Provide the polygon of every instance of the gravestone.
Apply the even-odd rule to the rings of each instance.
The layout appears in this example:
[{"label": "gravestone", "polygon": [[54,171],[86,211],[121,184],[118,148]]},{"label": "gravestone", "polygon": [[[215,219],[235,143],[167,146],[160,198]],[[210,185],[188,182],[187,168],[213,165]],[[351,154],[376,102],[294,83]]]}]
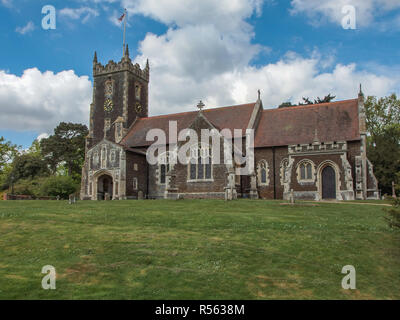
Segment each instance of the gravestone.
[{"label": "gravestone", "polygon": [[76,196],[75,194],[71,194],[70,196],[69,194],[69,204],[75,204],[76,202]]}]

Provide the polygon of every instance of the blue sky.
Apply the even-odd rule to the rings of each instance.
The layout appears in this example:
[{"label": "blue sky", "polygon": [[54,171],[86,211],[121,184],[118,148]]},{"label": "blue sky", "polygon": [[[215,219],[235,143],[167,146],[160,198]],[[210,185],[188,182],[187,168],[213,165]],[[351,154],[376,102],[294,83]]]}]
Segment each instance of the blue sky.
[{"label": "blue sky", "polygon": [[[257,89],[261,89],[264,107],[273,107],[284,101],[298,102],[302,96],[314,97],[332,93],[340,99],[354,98],[357,94],[358,83],[362,82],[366,94],[382,96],[399,91],[400,51],[400,1],[394,0],[293,0],[289,1],[257,0],[216,1],[206,0],[75,0],[70,1],[12,0],[0,0],[0,40],[3,45],[0,51],[0,136],[27,147],[41,134],[50,133],[59,121],[88,122],[88,112],[91,101],[91,74],[93,54],[96,49],[100,61],[119,60],[122,54],[122,26],[117,20],[125,7],[129,10],[127,34],[131,57],[142,65],[148,57],[151,65],[150,106],[151,115],[192,110],[198,100],[203,99],[209,107],[243,103],[255,100]],[[56,30],[43,30],[41,25],[43,5],[53,5],[56,9]],[[355,30],[345,30],[342,26],[344,4],[355,5],[357,24]]]}]

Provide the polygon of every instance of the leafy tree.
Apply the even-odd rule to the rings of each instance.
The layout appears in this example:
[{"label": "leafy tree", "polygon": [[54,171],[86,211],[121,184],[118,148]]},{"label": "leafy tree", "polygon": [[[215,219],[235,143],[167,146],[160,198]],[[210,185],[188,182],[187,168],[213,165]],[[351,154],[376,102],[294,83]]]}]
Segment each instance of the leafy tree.
[{"label": "leafy tree", "polygon": [[12,193],[16,195],[28,195],[33,197],[34,198],[38,197],[42,195],[40,189],[44,180],[44,178],[37,178],[33,179],[22,179],[18,180],[16,184],[13,185],[13,189]]},{"label": "leafy tree", "polygon": [[17,195],[29,195],[35,198],[45,196],[49,196],[56,197],[58,196],[62,199],[68,199],[69,195],[78,191],[79,189],[79,184],[74,181],[72,177],[64,176],[51,176],[47,177],[37,177],[33,179],[22,179],[17,182],[13,187],[14,191],[13,193]]},{"label": "leafy tree", "polygon": [[66,176],[53,176],[46,179],[43,183],[41,189],[41,194],[47,196],[58,196],[63,199],[68,199],[69,195],[78,191],[79,185],[74,181],[72,177]]},{"label": "leafy tree", "polygon": [[5,141],[4,137],[0,137],[0,189],[4,189],[8,188],[8,182],[7,184],[8,176],[12,169],[12,165],[11,163],[15,157],[19,154],[19,150],[21,147],[13,144],[9,141]]},{"label": "leafy tree", "polygon": [[322,99],[321,100],[318,96],[317,98],[318,99],[313,102],[316,104],[324,103],[328,103],[330,102],[336,98],[337,97],[330,94],[329,94],[326,96]]},{"label": "leafy tree", "polygon": [[377,99],[377,98],[373,96],[369,96],[366,100],[365,104],[366,118],[368,132],[372,139],[377,136],[383,133],[388,127],[400,125],[400,99],[397,99],[396,93],[390,96],[381,98]]},{"label": "leafy tree", "polygon": [[54,130],[54,134],[47,138],[41,140],[40,145],[42,153],[50,167],[54,175],[57,171],[57,167],[64,162],[67,168],[69,177],[75,174],[79,175],[84,161],[85,151],[85,139],[88,133],[88,130],[86,126],[81,124],[68,123],[62,122]]},{"label": "leafy tree", "polygon": [[384,218],[388,221],[390,227],[395,228],[400,228],[400,198],[396,198],[394,199],[392,198],[393,205],[394,206],[389,209],[386,209],[387,213],[388,211],[388,216]]},{"label": "leafy tree", "polygon": [[378,180],[383,193],[392,194],[392,180],[399,186],[400,180],[400,101],[395,94],[390,96],[378,99],[375,97],[367,97],[365,104],[367,129],[368,133],[367,140],[367,155],[373,164],[375,174]]},{"label": "leafy tree", "polygon": [[14,158],[19,152],[20,147],[13,144],[9,141],[5,141],[4,137],[0,137],[0,173],[1,173],[6,165],[11,162]]},{"label": "leafy tree", "polygon": [[284,102],[277,108],[282,108],[289,107],[293,106],[291,102]]},{"label": "leafy tree", "polygon": [[22,179],[32,179],[38,177],[45,176],[49,174],[48,168],[46,162],[42,158],[42,157],[34,154],[27,153],[16,156],[12,164],[12,169],[8,176],[8,183],[14,183]]},{"label": "leafy tree", "polygon": [[41,152],[40,141],[36,139],[32,142],[32,144],[28,150],[28,153],[33,154],[40,156],[41,156]]},{"label": "leafy tree", "polygon": [[309,97],[305,98],[305,97],[302,98],[304,103],[300,102],[299,101],[299,105],[311,105],[315,104],[328,103],[335,99],[337,97],[330,94],[329,94],[322,99],[319,97],[316,98],[318,99],[314,99],[314,102],[310,100],[310,98]]},{"label": "leafy tree", "polygon": [[299,105],[312,105],[314,104],[308,97],[306,98],[304,97],[302,98],[304,103],[300,102],[299,101]]}]

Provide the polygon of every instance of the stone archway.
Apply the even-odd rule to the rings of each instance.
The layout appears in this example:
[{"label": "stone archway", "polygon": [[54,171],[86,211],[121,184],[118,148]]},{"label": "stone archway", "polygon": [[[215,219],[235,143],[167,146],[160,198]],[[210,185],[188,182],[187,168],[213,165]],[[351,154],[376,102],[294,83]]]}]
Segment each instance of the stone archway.
[{"label": "stone archway", "polygon": [[318,166],[317,171],[317,181],[318,195],[316,200],[330,199],[343,200],[340,190],[341,184],[340,173],[340,169],[338,165],[334,162],[330,160],[325,160]]},{"label": "stone archway", "polygon": [[332,166],[328,165],[323,168],[323,169],[321,173],[322,195],[322,199],[326,200],[327,199],[336,199],[336,175],[335,171]]},{"label": "stone archway", "polygon": [[113,195],[114,190],[113,185],[114,184],[112,176],[111,176],[107,174],[101,174],[97,179],[97,199],[100,200],[113,199],[114,193]]}]

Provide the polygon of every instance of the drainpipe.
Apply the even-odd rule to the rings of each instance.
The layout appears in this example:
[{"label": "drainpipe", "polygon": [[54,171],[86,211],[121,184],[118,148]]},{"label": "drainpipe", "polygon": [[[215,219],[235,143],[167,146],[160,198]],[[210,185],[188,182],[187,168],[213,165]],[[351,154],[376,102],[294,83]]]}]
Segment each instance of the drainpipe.
[{"label": "drainpipe", "polygon": [[149,199],[149,173],[150,175],[149,170],[149,165],[147,161],[145,162],[146,164],[146,172],[147,170],[146,179],[146,198]]},{"label": "drainpipe", "polygon": [[274,200],[276,200],[276,178],[275,165],[276,167],[275,162],[275,147],[272,147],[273,155],[273,178],[274,194]]}]

